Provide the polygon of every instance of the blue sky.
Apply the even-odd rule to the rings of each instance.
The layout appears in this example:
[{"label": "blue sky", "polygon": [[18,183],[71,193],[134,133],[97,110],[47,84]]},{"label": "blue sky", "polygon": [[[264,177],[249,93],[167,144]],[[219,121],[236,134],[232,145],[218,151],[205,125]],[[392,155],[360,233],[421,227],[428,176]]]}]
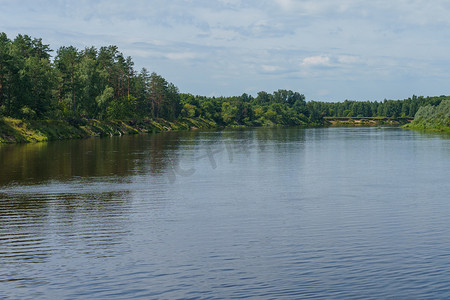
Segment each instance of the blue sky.
[{"label": "blue sky", "polygon": [[344,0],[132,0],[123,1],[109,0],[72,1],[59,0],[0,0],[0,29],[13,38],[19,33],[41,38],[55,50],[62,45],[73,45],[81,49],[88,46],[117,45],[126,56],[132,56],[137,70],[144,67],[161,75],[179,87],[182,92],[209,96],[253,94],[263,90],[269,92],[279,89],[290,89],[304,94],[308,100],[328,101],[402,99],[414,94],[428,96],[450,94],[450,1],[434,0],[374,0],[370,1]]}]

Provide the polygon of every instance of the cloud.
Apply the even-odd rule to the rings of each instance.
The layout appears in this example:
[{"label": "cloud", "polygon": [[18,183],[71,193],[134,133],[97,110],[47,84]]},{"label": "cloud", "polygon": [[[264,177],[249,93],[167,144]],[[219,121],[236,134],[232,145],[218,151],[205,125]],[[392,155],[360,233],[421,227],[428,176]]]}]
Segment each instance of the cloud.
[{"label": "cloud", "polygon": [[303,59],[301,65],[304,66],[330,66],[330,57],[321,55],[323,56],[313,56],[307,57]]},{"label": "cloud", "polygon": [[337,57],[337,61],[341,64],[346,64],[346,65],[362,63],[363,62],[361,58],[357,56],[347,55],[341,55]]},{"label": "cloud", "polygon": [[[51,0],[0,0],[0,28],[12,38],[19,33],[40,37],[55,50],[61,45],[73,45],[77,47],[115,45],[125,54],[133,57],[136,68],[147,67],[150,71],[154,70],[179,86],[183,91],[208,95],[213,91],[219,94],[240,94],[250,86],[258,90],[285,88],[296,89],[306,86],[311,94],[318,95],[321,90],[332,90],[332,95],[353,98],[347,91],[357,91],[359,85],[366,88],[360,94],[378,95],[382,98],[394,98],[390,95],[382,95],[383,89],[372,84],[388,79],[403,93],[409,95],[413,87],[408,79],[416,78],[436,94],[450,93],[450,86],[444,84],[441,90],[436,90],[436,84],[428,84],[448,77],[450,40],[450,3],[446,0],[374,0],[369,2],[356,0],[195,0],[151,0],[131,0],[127,1],[107,0],[87,1]],[[323,80],[333,84],[334,88],[323,87]]]},{"label": "cloud", "polygon": [[280,66],[268,65],[261,65],[261,68],[262,72],[269,73],[277,73],[283,71],[283,68],[279,67]]},{"label": "cloud", "polygon": [[294,6],[294,2],[291,0],[275,0],[275,1],[283,10],[287,11],[293,8]]},{"label": "cloud", "polygon": [[305,15],[317,15],[327,13],[336,13],[341,14],[360,6],[360,1],[350,0],[342,0],[338,1],[330,0],[304,0],[300,1],[294,0],[274,0],[277,5],[285,12],[298,14]]},{"label": "cloud", "polygon": [[168,53],[164,55],[169,59],[178,60],[187,60],[196,58],[198,56],[194,53],[190,52],[179,52],[177,53]]}]

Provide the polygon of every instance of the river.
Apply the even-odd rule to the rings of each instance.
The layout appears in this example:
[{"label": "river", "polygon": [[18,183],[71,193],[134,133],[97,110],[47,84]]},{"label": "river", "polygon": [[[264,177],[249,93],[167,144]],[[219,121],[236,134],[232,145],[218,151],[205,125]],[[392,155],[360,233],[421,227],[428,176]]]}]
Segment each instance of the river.
[{"label": "river", "polygon": [[162,134],[102,138],[21,145],[0,145],[0,299],[214,299],[245,298],[271,299],[314,298],[374,299],[387,298],[450,298],[450,138],[444,135],[425,134],[396,128],[363,127],[310,129],[288,128],[174,132]]}]

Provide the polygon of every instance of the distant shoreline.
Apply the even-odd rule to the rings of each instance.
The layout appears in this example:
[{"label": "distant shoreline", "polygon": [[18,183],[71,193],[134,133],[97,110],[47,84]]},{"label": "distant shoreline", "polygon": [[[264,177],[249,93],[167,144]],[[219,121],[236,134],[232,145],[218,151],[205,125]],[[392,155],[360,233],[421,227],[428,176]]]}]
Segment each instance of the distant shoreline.
[{"label": "distant shoreline", "polygon": [[325,121],[327,125],[332,127],[347,126],[375,126],[384,125],[399,126],[411,123],[415,119],[408,117],[401,118],[379,117],[324,117]]}]

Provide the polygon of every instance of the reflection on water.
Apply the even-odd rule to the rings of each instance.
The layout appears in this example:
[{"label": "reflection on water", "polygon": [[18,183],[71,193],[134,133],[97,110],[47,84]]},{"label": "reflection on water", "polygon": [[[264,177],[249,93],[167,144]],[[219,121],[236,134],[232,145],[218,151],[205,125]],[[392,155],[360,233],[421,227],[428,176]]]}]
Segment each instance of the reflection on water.
[{"label": "reflection on water", "polygon": [[392,128],[337,128],[317,129],[275,128],[236,130],[176,132],[161,134],[22,145],[0,146],[0,295],[15,299],[38,298],[128,298],[232,298],[243,297],[266,298],[450,298],[450,230],[448,226],[450,213],[449,193],[450,140],[441,135],[429,135]]},{"label": "reflection on water", "polygon": [[0,163],[7,172],[0,172],[0,185],[4,185],[27,182],[33,184],[53,180],[70,180],[78,177],[82,178],[89,177],[109,176],[122,177],[142,172],[160,173],[166,167],[167,161],[164,151],[177,149],[179,142],[179,137],[174,133],[167,138],[165,134],[151,136],[150,138],[121,137],[67,141],[19,145],[8,145],[0,147]]},{"label": "reflection on water", "polygon": [[[131,136],[67,141],[18,145],[0,145],[0,164],[4,171],[0,173],[0,186],[31,184],[38,184],[51,180],[64,181],[68,180],[101,177],[112,177],[116,180],[138,174],[162,174],[180,163],[180,159],[195,161],[206,159],[214,164],[215,159],[210,159],[220,152],[226,152],[230,161],[233,161],[233,153],[247,153],[251,150],[258,149],[263,151],[266,147],[283,148],[290,142],[299,143],[304,137],[303,133],[291,132],[278,128],[279,129],[254,131],[244,130],[213,132],[174,132],[163,134],[147,136]],[[196,148],[198,142],[208,146],[194,157],[178,149],[189,151]]]}]

